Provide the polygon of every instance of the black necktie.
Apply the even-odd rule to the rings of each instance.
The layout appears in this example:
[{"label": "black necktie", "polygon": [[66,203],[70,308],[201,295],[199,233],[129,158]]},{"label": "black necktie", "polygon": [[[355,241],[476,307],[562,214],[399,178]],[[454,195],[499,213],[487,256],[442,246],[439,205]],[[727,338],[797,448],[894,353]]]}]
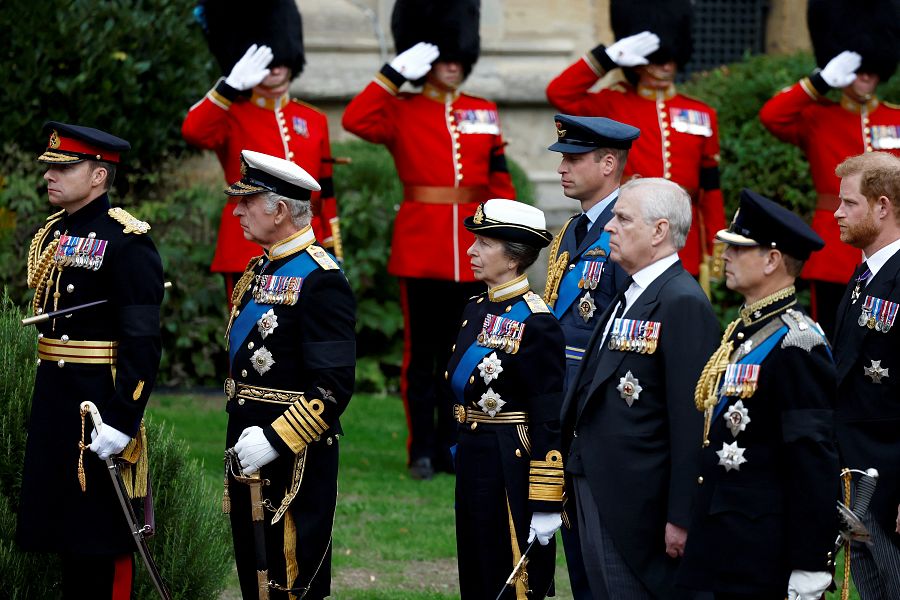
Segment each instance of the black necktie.
[{"label": "black necktie", "polygon": [[575,227],[575,231],[576,247],[580,246],[587,234],[589,223],[590,225],[590,220],[586,213],[583,213],[579,218],[577,223]]}]

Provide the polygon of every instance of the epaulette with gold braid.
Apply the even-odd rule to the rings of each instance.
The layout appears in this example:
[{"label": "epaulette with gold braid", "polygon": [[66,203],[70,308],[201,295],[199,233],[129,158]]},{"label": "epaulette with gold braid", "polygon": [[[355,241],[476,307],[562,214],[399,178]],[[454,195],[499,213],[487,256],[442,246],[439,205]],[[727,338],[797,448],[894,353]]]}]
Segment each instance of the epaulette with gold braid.
[{"label": "epaulette with gold braid", "polygon": [[551,244],[548,254],[548,271],[543,298],[546,303],[551,307],[555,306],[555,303],[558,297],[558,288],[563,276],[564,276],[569,257],[568,251],[558,255],[563,237],[568,227],[575,218],[573,215],[563,226],[560,231],[554,238]]},{"label": "epaulette with gold braid", "polygon": [[146,234],[151,228],[150,224],[138,219],[120,207],[113,207],[108,210],[108,215],[113,219],[124,226],[123,233]]},{"label": "epaulette with gold braid", "polygon": [[338,265],[328,254],[324,249],[319,246],[312,244],[306,248],[307,253],[312,257],[323,270],[333,270],[340,269]]}]

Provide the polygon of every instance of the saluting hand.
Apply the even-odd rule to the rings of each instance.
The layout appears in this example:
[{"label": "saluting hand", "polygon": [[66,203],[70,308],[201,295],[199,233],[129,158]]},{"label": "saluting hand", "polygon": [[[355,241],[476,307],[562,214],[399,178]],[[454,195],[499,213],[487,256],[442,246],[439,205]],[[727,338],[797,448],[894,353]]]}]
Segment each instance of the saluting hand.
[{"label": "saluting hand", "polygon": [[428,74],[431,68],[432,63],[439,57],[440,53],[439,49],[436,45],[425,42],[420,42],[401,53],[390,62],[391,67],[410,81],[415,81]]},{"label": "saluting hand", "polygon": [[861,66],[861,55],[852,51],[843,51],[829,61],[820,73],[826,84],[833,88],[842,88],[852,84],[856,77],[856,70]]},{"label": "saluting hand", "polygon": [[274,57],[271,48],[265,45],[259,46],[252,44],[239,61],[234,66],[225,81],[226,84],[237,90],[244,91],[254,87],[263,81],[270,71],[267,67]]},{"label": "saluting hand", "polygon": [[646,57],[660,48],[660,38],[648,30],[634,35],[626,37],[616,42],[607,48],[606,52],[610,59],[620,67],[630,67],[649,64]]}]

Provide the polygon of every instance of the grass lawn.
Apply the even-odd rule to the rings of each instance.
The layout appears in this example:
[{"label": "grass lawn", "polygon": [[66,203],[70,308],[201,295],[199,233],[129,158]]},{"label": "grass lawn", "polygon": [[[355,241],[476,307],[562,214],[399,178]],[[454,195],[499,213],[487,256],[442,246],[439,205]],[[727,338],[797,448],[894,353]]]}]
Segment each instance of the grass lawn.
[{"label": "grass lawn", "polygon": [[[346,436],[342,439],[338,505],[334,533],[332,597],[342,600],[447,600],[458,598],[453,500],[454,478],[445,474],[425,482],[411,480],[406,474],[405,459],[406,424],[402,404],[397,397],[359,394],[354,397],[342,421]],[[157,394],[150,400],[149,411],[154,421],[165,421],[189,444],[193,455],[205,463],[205,474],[216,486],[221,486],[225,426],[224,397],[220,394]],[[557,599],[571,599],[561,544],[558,538],[557,577]],[[222,600],[240,599],[236,576],[232,576]],[[839,600],[840,593],[828,594],[828,600]],[[859,600],[853,589],[850,598]],[[219,504],[218,497],[209,500]],[[839,564],[837,574],[843,573]]]}]

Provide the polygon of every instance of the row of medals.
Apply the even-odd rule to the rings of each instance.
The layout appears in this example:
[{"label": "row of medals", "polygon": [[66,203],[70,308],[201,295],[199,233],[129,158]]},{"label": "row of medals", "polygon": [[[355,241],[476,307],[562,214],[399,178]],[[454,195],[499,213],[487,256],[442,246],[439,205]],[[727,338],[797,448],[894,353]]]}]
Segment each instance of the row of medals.
[{"label": "row of medals", "polygon": [[863,310],[858,319],[858,325],[862,327],[864,326],[877,331],[886,333],[891,329],[892,325],[886,321],[878,319],[873,315]]},{"label": "row of medals", "polygon": [[610,335],[608,346],[610,350],[631,351],[646,354],[652,354],[657,350],[658,340],[654,339],[641,337],[637,338],[628,338],[625,336]]}]

